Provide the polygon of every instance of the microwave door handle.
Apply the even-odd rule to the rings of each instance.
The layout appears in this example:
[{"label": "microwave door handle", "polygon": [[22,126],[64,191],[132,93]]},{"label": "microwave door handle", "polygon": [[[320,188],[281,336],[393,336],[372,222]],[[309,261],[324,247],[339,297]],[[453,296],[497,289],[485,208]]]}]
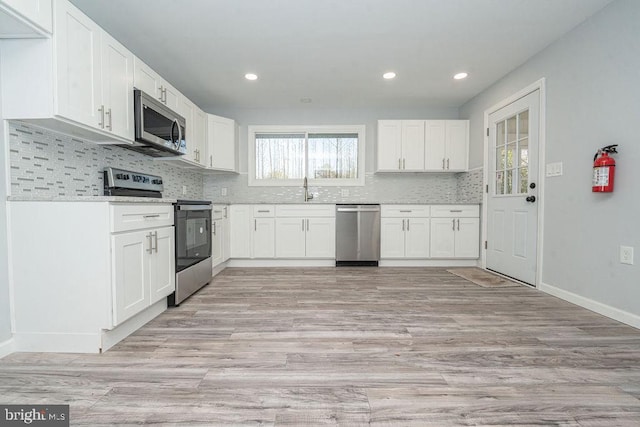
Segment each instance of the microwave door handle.
[{"label": "microwave door handle", "polygon": [[179,138],[178,140],[174,140],[174,127],[177,126],[178,126],[178,139],[180,134],[179,127],[177,120],[174,119],[171,126],[170,134],[171,144],[177,149],[179,146]]},{"label": "microwave door handle", "polygon": [[182,131],[180,124],[179,124],[176,119],[176,123],[178,130],[179,137],[178,138],[177,147],[176,147],[179,152],[181,147],[183,138]]}]

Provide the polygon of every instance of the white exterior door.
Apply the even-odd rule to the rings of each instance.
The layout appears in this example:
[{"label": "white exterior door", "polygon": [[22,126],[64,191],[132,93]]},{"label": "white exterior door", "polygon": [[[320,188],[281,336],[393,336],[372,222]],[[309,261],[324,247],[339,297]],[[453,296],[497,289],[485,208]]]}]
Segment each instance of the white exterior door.
[{"label": "white exterior door", "polygon": [[538,153],[540,101],[539,90],[537,90],[489,115],[489,146],[487,212],[487,240],[486,263],[487,268],[535,286],[537,265],[538,179]]}]

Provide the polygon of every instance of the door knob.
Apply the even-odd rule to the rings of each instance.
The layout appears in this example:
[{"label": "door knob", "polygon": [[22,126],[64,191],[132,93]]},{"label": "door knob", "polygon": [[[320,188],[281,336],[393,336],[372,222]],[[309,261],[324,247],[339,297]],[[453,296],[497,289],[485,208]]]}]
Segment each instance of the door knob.
[{"label": "door knob", "polygon": [[526,201],[532,203],[534,203],[536,201],[536,197],[534,196],[528,196],[527,198],[526,196]]},{"label": "door knob", "polygon": [[534,189],[536,188],[536,184],[532,182],[531,184],[530,182],[529,188]]}]

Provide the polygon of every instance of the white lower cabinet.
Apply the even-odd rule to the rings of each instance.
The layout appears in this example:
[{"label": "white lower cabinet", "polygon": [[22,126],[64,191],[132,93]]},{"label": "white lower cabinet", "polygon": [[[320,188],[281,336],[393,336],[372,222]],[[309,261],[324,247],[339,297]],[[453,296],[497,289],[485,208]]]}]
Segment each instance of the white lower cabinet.
[{"label": "white lower cabinet", "polygon": [[227,261],[229,257],[229,230],[228,207],[229,206],[215,205],[212,208],[212,266],[214,269],[219,265]]},{"label": "white lower cabinet", "polygon": [[275,234],[274,205],[232,205],[230,208],[230,231],[231,235],[230,248],[230,254],[231,258],[273,258],[275,255]]},{"label": "white lower cabinet", "polygon": [[381,210],[381,258],[399,258],[424,259],[429,257],[429,206],[421,205],[382,205]]},{"label": "white lower cabinet", "polygon": [[275,210],[276,222],[275,238],[277,258],[335,258],[335,205],[277,205]]},{"label": "white lower cabinet", "polygon": [[174,227],[165,227],[161,228],[112,235],[113,262],[115,299],[114,304],[114,325],[117,325],[171,294],[175,290],[174,247]]},{"label": "white lower cabinet", "polygon": [[[175,260],[173,206],[168,203],[113,203],[105,201],[43,202],[10,202],[11,222],[10,226],[13,252],[11,263],[14,283],[15,335],[22,351],[98,352],[106,350],[165,310],[167,306],[166,297],[175,290]],[[38,245],[41,241],[56,242],[54,254],[50,245]]]},{"label": "white lower cabinet", "polygon": [[275,255],[275,222],[274,218],[254,218],[254,228],[252,236],[252,254],[253,258],[273,258]]},{"label": "white lower cabinet", "polygon": [[479,258],[479,207],[476,205],[462,205],[460,206],[438,206],[432,207],[431,230],[431,258]]}]

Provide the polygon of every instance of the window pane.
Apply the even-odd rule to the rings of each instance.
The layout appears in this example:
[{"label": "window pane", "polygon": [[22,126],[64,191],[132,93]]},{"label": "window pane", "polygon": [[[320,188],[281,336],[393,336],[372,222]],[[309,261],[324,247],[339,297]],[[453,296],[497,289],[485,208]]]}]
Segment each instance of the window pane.
[{"label": "window pane", "polygon": [[529,132],[528,133],[529,111],[527,110],[519,114],[519,128],[518,130],[519,134],[519,138],[527,137]]},{"label": "window pane", "polygon": [[519,162],[520,166],[527,166],[528,164],[528,139],[524,139],[519,142]]},{"label": "window pane", "polygon": [[503,194],[513,194],[513,188],[514,170],[507,170],[505,174],[505,193]]},{"label": "window pane", "polygon": [[499,195],[504,194],[504,172],[502,171],[496,173],[496,178],[495,193]]},{"label": "window pane", "polygon": [[496,171],[504,170],[505,168],[506,151],[504,146],[503,146],[496,148]]},{"label": "window pane", "polygon": [[305,138],[305,134],[256,134],[255,148],[256,152],[256,179],[304,179]]},{"label": "window pane", "polygon": [[498,147],[505,144],[505,123],[504,121],[497,124],[496,135],[496,146]]},{"label": "window pane", "polygon": [[516,144],[514,143],[507,145],[506,160],[506,167],[507,169],[515,167],[514,166],[514,158],[515,156]]},{"label": "window pane", "polygon": [[358,154],[358,134],[343,134],[318,133],[309,135],[308,153],[309,171],[308,178],[312,179],[335,178],[357,178]]},{"label": "window pane", "polygon": [[512,118],[507,119],[507,142],[512,142],[516,140],[517,135],[516,120],[516,116],[510,117]]},{"label": "window pane", "polygon": [[519,193],[524,194],[528,193],[528,169],[527,167],[523,167],[519,169],[520,173],[519,174]]}]

